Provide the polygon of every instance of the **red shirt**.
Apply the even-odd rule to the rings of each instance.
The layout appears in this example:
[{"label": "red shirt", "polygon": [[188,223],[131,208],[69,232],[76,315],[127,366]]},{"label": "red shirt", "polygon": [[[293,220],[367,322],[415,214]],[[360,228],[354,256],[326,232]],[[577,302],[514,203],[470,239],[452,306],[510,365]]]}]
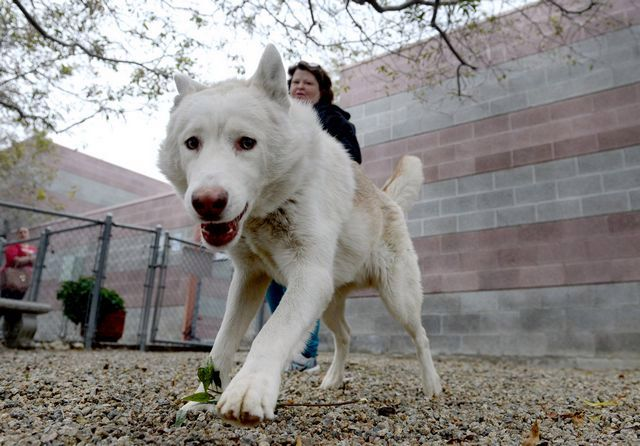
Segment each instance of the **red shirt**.
[{"label": "red shirt", "polygon": [[[16,257],[21,257],[36,253],[36,248],[27,244],[18,243],[14,244],[8,245],[5,248],[5,264],[3,269],[16,266],[14,263]],[[33,266],[31,262],[27,264],[20,265],[20,267],[31,267]]]}]

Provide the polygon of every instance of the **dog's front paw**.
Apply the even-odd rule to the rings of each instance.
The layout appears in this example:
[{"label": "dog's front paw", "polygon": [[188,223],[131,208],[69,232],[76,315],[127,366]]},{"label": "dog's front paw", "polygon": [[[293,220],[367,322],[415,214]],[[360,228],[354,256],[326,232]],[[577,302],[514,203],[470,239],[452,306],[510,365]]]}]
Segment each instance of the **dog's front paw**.
[{"label": "dog's front paw", "polygon": [[217,406],[219,414],[226,420],[244,425],[254,425],[266,419],[273,419],[279,388],[279,377],[273,378],[264,373],[245,373],[241,370],[231,381],[219,399]]}]

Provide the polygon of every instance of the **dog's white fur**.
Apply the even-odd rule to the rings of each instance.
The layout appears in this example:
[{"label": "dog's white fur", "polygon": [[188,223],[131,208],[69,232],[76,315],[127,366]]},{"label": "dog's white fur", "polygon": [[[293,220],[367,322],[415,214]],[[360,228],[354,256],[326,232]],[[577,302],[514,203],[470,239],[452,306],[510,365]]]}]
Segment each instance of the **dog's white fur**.
[{"label": "dog's white fur", "polygon": [[[232,80],[206,87],[183,76],[175,77],[179,92],[159,156],[159,166],[183,198],[186,209],[199,222],[206,223],[192,205],[193,194],[213,189],[226,191],[229,197],[218,221],[227,222],[241,215],[237,237],[223,247],[233,261],[234,271],[223,321],[210,355],[221,374],[224,390],[216,406],[221,417],[247,425],[274,418],[282,371],[295,351],[303,344],[313,323],[319,316],[334,335],[335,349],[333,361],[321,384],[324,389],[342,385],[351,334],[345,316],[345,299],[353,289],[375,287],[389,311],[405,328],[415,343],[425,395],[429,397],[441,393],[440,379],[434,367],[425,330],[421,324],[422,292],[418,262],[404,219],[404,212],[415,200],[423,180],[421,161],[415,157],[403,157],[383,191],[374,186],[357,164],[349,160],[344,148],[322,129],[312,108],[288,97],[283,63],[275,47],[268,45],[255,74],[247,81]],[[256,337],[241,369],[231,380],[229,375],[239,343],[264,299],[265,291],[271,278],[288,287],[280,305]],[[244,135],[258,142],[252,150],[239,150],[233,144]],[[184,141],[195,135],[202,144],[197,150],[186,149]],[[195,403],[186,403],[184,410],[191,409]]]}]

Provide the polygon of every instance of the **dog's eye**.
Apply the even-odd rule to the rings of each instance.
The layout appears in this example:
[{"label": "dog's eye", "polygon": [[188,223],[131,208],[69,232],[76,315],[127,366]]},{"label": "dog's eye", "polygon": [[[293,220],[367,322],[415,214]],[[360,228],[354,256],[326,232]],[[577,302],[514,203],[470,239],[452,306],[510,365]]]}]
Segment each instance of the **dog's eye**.
[{"label": "dog's eye", "polygon": [[193,136],[189,138],[184,142],[184,143],[188,150],[196,150],[200,148],[200,141],[197,137]]},{"label": "dog's eye", "polygon": [[256,140],[249,137],[243,136],[237,140],[235,144],[237,149],[247,151],[253,149],[257,143]]}]

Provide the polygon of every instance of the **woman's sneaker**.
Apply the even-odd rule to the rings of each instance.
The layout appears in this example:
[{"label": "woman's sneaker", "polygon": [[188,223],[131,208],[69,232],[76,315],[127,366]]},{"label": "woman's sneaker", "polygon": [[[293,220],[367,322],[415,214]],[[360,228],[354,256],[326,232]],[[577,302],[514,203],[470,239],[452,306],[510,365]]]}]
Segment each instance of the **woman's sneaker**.
[{"label": "woman's sneaker", "polygon": [[295,371],[309,373],[314,373],[319,372],[320,368],[315,357],[308,358],[301,354],[296,354],[293,359],[288,368],[287,371]]}]

